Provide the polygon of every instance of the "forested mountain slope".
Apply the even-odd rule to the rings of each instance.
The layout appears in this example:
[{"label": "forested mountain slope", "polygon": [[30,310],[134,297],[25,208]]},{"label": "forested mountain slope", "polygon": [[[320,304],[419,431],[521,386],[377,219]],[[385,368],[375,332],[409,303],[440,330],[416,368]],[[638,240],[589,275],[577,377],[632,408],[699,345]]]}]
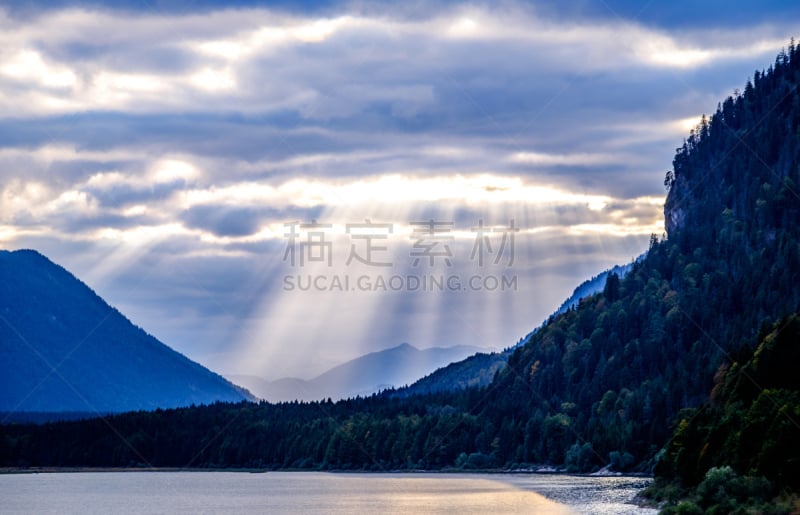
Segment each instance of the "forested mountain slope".
[{"label": "forested mountain slope", "polygon": [[651,457],[669,435],[668,424],[682,407],[697,406],[707,399],[716,370],[723,361],[743,347],[751,347],[760,329],[800,308],[800,135],[800,51],[793,47],[788,54],[782,52],[767,72],[757,72],[739,96],[726,98],[711,119],[705,119],[678,150],[665,182],[670,189],[664,208],[669,239],[653,244],[646,258],[621,281],[608,284],[603,294],[588,300],[535,334],[529,343],[514,354],[491,394],[485,414],[496,424],[505,425],[509,441],[515,442],[500,461],[558,461],[574,443],[591,445],[593,459],[604,459],[610,452],[629,453],[635,462]]}]

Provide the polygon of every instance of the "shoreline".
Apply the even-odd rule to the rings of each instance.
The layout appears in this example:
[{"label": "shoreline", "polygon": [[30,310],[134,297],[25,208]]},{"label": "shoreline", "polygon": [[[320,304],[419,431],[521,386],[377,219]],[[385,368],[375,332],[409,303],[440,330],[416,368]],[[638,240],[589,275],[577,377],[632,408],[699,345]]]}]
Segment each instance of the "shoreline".
[{"label": "shoreline", "polygon": [[430,474],[499,475],[550,475],[599,478],[610,477],[652,479],[652,475],[640,473],[610,473],[606,474],[588,473],[572,473],[561,470],[514,469],[510,470],[498,469],[477,469],[471,470],[449,469],[428,470],[424,469],[399,469],[379,471],[369,470],[351,470],[333,469],[329,470],[313,469],[275,469],[253,468],[205,468],[193,467],[189,468],[171,467],[0,467],[0,475],[64,473],[99,473],[122,472],[126,473],[143,472],[199,472],[265,473],[276,472],[294,473],[303,472],[312,472],[336,474],[367,474],[371,475],[394,474]]}]

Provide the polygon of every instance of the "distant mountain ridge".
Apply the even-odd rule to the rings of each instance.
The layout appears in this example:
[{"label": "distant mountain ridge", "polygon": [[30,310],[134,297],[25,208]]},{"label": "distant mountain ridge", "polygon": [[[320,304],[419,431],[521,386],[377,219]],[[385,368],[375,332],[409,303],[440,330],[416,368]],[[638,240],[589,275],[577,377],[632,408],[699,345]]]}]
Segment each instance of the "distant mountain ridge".
[{"label": "distant mountain ridge", "polygon": [[237,375],[228,375],[230,379],[244,385],[256,395],[270,402],[305,400],[339,399],[370,395],[389,388],[401,387],[411,383],[427,373],[486,349],[463,345],[418,349],[407,342],[391,348],[366,354],[337,366],[312,379],[286,378],[270,381],[255,376]]},{"label": "distant mountain ridge", "polygon": [[443,367],[420,379],[409,386],[392,392],[387,392],[388,396],[405,397],[418,394],[422,395],[485,386],[491,383],[497,371],[502,370],[506,366],[511,350],[495,353],[478,353]]},{"label": "distant mountain ridge", "polygon": [[580,284],[573,292],[571,296],[564,301],[552,316],[556,316],[565,312],[569,309],[577,306],[581,300],[595,294],[603,291],[607,279],[610,274],[615,273],[621,280],[631,270],[635,262],[639,261],[647,254],[642,254],[632,262],[625,265],[617,265],[598,274]]},{"label": "distant mountain ridge", "polygon": [[[406,397],[410,395],[434,393],[486,386],[492,382],[496,373],[504,369],[513,350],[529,341],[531,337],[538,329],[533,331],[520,340],[513,346],[500,352],[486,354],[481,352],[438,369],[407,387],[388,393],[392,396]],[[646,256],[645,252],[627,265],[617,265],[598,274],[580,284],[573,292],[544,323],[572,308],[577,307],[581,300],[603,291],[609,274],[615,273],[621,280],[632,268],[634,264],[642,260]]]},{"label": "distant mountain ridge", "polygon": [[252,398],[249,393],[167,346],[135,325],[69,272],[33,250],[0,251],[0,412],[91,412],[102,413],[185,406],[223,401],[239,401]]}]

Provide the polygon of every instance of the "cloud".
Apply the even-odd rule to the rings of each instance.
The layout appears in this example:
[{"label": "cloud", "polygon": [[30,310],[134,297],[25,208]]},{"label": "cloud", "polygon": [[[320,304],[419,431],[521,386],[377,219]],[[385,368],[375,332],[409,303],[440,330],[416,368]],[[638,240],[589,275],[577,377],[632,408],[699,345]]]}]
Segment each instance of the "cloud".
[{"label": "cloud", "polygon": [[[262,227],[270,223],[277,225],[293,220],[311,220],[320,216],[322,210],[291,207],[283,209],[264,207],[240,207],[228,205],[210,205],[195,205],[182,212],[179,217],[187,227],[200,229],[211,232],[215,236],[232,238],[259,235]],[[266,233],[259,236],[279,237],[280,233]]]},{"label": "cloud", "polygon": [[528,59],[549,70],[557,69],[580,75],[630,70],[640,67],[697,68],[722,61],[767,56],[783,43],[784,34],[768,26],[759,27],[762,37],[754,42],[741,28],[718,32],[710,38],[705,30],[690,30],[676,36],[667,31],[621,20],[578,21],[548,20],[523,7],[501,9],[452,7],[432,9],[427,19],[409,18],[390,9],[380,16],[357,14],[306,17],[261,9],[222,10],[190,15],[72,9],[43,12],[31,19],[15,20],[5,13],[7,30],[1,38],[4,62],[0,74],[12,95],[4,97],[6,107],[15,106],[14,112],[41,116],[95,110],[120,110],[142,113],[226,111],[252,114],[291,111],[311,120],[360,116],[382,105],[398,118],[414,118],[429,113],[449,100],[441,95],[449,83],[468,74],[473,80],[477,69],[487,66],[495,70],[494,76],[535,75],[535,68],[527,71],[516,64]]},{"label": "cloud", "polygon": [[65,67],[58,67],[46,64],[38,52],[31,50],[23,50],[11,56],[0,68],[0,72],[7,77],[21,81],[35,81],[44,87],[53,88],[67,88],[75,84],[77,79],[74,73]]},{"label": "cloud", "polygon": [[635,159],[635,156],[627,156],[621,155],[617,156],[610,154],[589,154],[585,153],[569,154],[551,154],[535,152],[517,152],[508,157],[511,162],[539,165],[571,166],[588,166],[606,164],[618,164]]},{"label": "cloud", "polygon": [[[218,368],[246,355],[266,367],[289,340],[286,359],[299,367],[323,339],[332,347],[318,350],[329,361],[404,339],[420,346],[456,343],[507,346],[546,316],[581,280],[643,251],[651,233],[662,233],[662,181],[675,149],[702,113],[708,113],[755,69],[766,66],[794,29],[777,8],[695,9],[705,23],[687,21],[684,4],[641,6],[634,2],[509,2],[498,5],[420,2],[398,6],[325,2],[313,8],[255,8],[246,1],[223,9],[202,0],[187,11],[171,5],[151,10],[135,2],[87,3],[69,0],[49,9],[12,2],[0,11],[0,243],[6,247],[33,246],[70,268],[143,325],[183,351]],[[387,242],[402,274],[407,272],[414,220],[452,220],[457,273],[471,273],[469,254],[479,220],[495,226],[517,222],[521,291],[504,295],[353,295],[345,317],[340,302],[327,295],[291,296],[281,290],[288,222],[326,222],[341,266],[354,243],[345,226],[368,219],[393,224]],[[302,336],[293,322],[305,323]]]}]

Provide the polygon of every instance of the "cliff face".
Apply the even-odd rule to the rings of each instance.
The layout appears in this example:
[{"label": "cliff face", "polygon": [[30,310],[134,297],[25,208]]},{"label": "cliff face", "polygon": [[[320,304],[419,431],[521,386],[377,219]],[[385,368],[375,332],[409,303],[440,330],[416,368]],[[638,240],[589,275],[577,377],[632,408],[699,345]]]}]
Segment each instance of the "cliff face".
[{"label": "cliff face", "polygon": [[671,188],[664,205],[664,212],[665,228],[668,235],[672,235],[682,228],[686,219],[686,204],[689,200],[688,193],[688,189],[685,185],[685,180],[680,178],[675,180]]},{"label": "cliff face", "polygon": [[671,239],[681,239],[683,250],[708,241],[728,241],[732,247],[751,247],[755,250],[781,243],[778,238],[782,231],[793,228],[798,216],[798,164],[800,157],[798,134],[800,127],[800,50],[792,44],[788,53],[782,52],[765,72],[756,71],[742,93],[724,99],[712,116],[702,118],[677,151],[665,181],[670,190],[664,206],[665,228]]}]

